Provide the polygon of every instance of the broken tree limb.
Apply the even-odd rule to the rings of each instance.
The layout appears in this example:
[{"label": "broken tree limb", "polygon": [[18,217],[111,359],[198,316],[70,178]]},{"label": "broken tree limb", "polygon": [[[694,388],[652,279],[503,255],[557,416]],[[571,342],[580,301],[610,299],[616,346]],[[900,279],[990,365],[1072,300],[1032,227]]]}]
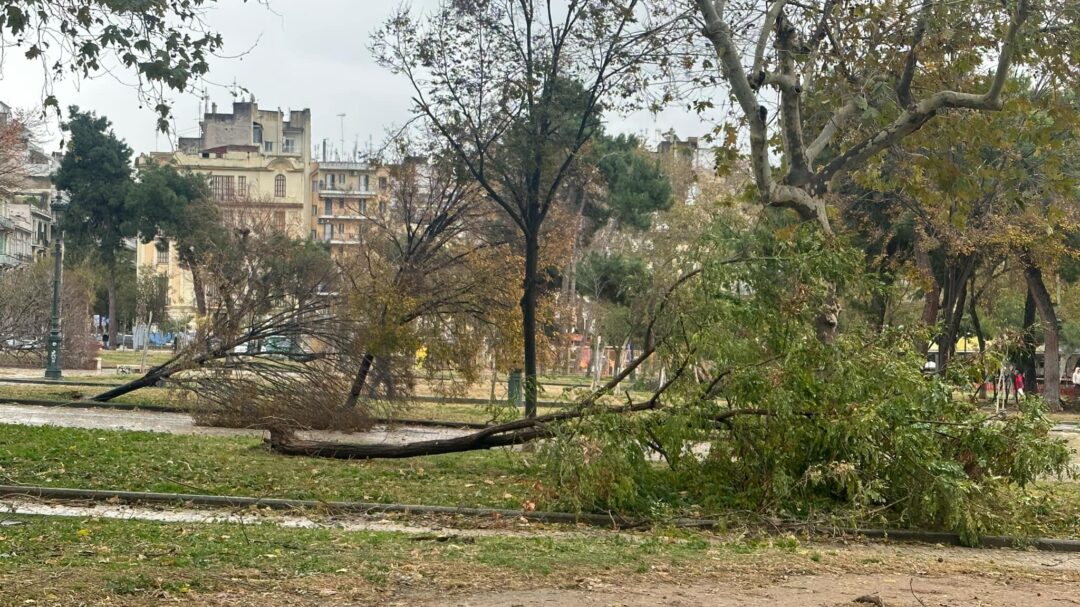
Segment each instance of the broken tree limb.
[{"label": "broken tree limb", "polygon": [[537,439],[553,437],[555,433],[553,424],[596,414],[623,414],[659,408],[662,394],[681,377],[688,365],[685,361],[668,381],[661,385],[647,401],[619,406],[593,408],[596,398],[606,390],[610,390],[627,374],[647,359],[648,355],[643,353],[620,374],[599,390],[571,409],[532,418],[521,419],[487,427],[476,432],[452,438],[413,442],[399,445],[375,444],[353,444],[297,439],[293,433],[280,429],[271,429],[267,444],[274,451],[280,454],[337,459],[391,459],[472,451],[518,445]]}]

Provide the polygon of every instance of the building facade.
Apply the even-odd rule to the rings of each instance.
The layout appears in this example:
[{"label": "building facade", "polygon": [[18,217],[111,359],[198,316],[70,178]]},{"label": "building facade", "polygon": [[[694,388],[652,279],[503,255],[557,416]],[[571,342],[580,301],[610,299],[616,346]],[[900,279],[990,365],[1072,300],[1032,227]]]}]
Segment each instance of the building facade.
[{"label": "building facade", "polygon": [[59,165],[59,154],[47,154],[34,143],[32,135],[21,123],[13,121],[15,114],[9,106],[0,101],[0,127],[3,131],[1,145],[5,146],[3,157],[4,187],[0,189],[0,267],[9,267],[28,263],[47,254],[53,231],[53,218],[51,207],[57,192],[52,183],[52,177]]},{"label": "building facade", "polygon": [[[297,237],[304,237],[311,232],[312,218],[307,209],[312,196],[311,115],[309,109],[289,111],[260,109],[254,101],[233,103],[232,113],[219,113],[215,103],[200,123],[200,137],[180,138],[175,152],[154,152],[137,161],[167,163],[208,176],[212,198],[220,205],[223,218],[227,225],[271,226]],[[170,315],[179,318],[195,316],[195,295],[189,271],[179,266],[174,247],[162,248],[156,242],[137,246],[137,264],[140,272],[149,271],[167,276]]]},{"label": "building facade", "polygon": [[312,239],[327,243],[332,255],[339,255],[362,244],[363,222],[387,216],[390,189],[389,185],[390,171],[385,167],[377,167],[368,163],[339,161],[325,161],[316,163],[311,182],[310,233]]}]

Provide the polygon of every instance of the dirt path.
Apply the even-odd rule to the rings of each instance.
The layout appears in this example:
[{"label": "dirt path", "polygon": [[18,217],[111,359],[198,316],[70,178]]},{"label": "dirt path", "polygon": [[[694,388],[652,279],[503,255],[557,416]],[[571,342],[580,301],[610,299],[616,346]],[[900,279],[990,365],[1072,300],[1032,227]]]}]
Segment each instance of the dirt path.
[{"label": "dirt path", "polygon": [[[141,431],[209,436],[266,436],[263,430],[198,426],[189,415],[181,413],[95,409],[69,408],[0,404],[0,423],[27,425],[50,425],[73,428]],[[468,432],[449,428],[417,427],[396,426],[392,428],[377,426],[367,433],[356,434],[316,431],[298,433],[303,437],[332,441],[374,443],[398,443],[454,437]]]},{"label": "dirt path", "polygon": [[953,575],[934,577],[899,574],[872,575],[820,575],[792,577],[772,583],[743,587],[720,583],[698,583],[682,585],[635,585],[619,587],[609,584],[585,590],[551,589],[481,593],[456,597],[442,597],[412,604],[428,606],[491,607],[546,607],[556,605],[564,607],[650,607],[660,605],[675,607],[735,607],[739,606],[800,607],[866,606],[870,605],[926,607],[935,606],[963,607],[1002,606],[1028,607],[1080,605],[1080,592],[1075,584],[1052,582],[1010,581],[996,577],[973,575]]}]

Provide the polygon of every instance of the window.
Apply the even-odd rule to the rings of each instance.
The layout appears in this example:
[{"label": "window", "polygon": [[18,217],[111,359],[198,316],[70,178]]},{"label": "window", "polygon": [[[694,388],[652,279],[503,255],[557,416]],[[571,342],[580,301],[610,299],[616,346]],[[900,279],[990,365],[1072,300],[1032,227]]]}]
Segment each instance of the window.
[{"label": "window", "polygon": [[265,141],[263,145],[264,151],[266,153],[273,153],[273,142],[269,141]]},{"label": "window", "polygon": [[364,175],[363,178],[363,190],[368,192],[369,188],[369,180],[370,176],[368,175]]},{"label": "window", "polygon": [[296,153],[296,149],[295,140],[290,138],[284,138],[283,143],[282,152],[288,154]]},{"label": "window", "polygon": [[333,199],[324,199],[324,215],[329,216],[333,214]]},{"label": "window", "polygon": [[275,197],[285,197],[286,193],[286,179],[284,175],[276,175],[274,185]]},{"label": "window", "polygon": [[388,186],[388,178],[384,176],[380,176],[378,181],[380,190],[385,190]]},{"label": "window", "polygon": [[337,226],[337,232],[339,236],[340,236],[344,235],[345,229],[345,224],[340,222]]},{"label": "window", "polygon": [[284,229],[286,225],[286,212],[279,210],[274,212],[273,218],[274,220],[274,226],[279,229]]},{"label": "window", "polygon": [[235,181],[233,176],[213,175],[211,178],[211,190],[212,196],[216,201],[225,202],[232,201],[235,194],[234,185]]},{"label": "window", "polygon": [[367,213],[367,199],[360,199],[358,206],[359,210],[359,214],[363,215]]},{"label": "window", "polygon": [[263,129],[262,125],[258,123],[253,123],[253,140],[254,144],[261,144],[263,141]]},{"label": "window", "polygon": [[246,176],[237,176],[237,188],[236,195],[242,199],[246,199],[248,194]]},{"label": "window", "polygon": [[343,214],[345,214],[345,200],[343,199],[339,199],[338,202],[338,207],[339,211]]},{"label": "window", "polygon": [[163,247],[156,247],[156,265],[167,265],[169,262],[169,249],[167,244]]},{"label": "window", "polygon": [[328,241],[332,239],[333,233],[333,228],[332,224],[328,223],[324,225],[324,240]]},{"label": "window", "polygon": [[385,200],[380,200],[378,204],[378,211],[380,215],[385,215],[387,206],[387,204]]}]

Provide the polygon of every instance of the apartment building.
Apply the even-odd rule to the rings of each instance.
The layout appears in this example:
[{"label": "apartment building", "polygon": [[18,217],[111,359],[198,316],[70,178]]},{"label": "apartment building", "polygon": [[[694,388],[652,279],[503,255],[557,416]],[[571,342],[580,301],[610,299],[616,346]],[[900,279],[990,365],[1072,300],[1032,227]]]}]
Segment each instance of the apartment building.
[{"label": "apartment building", "polygon": [[13,204],[4,200],[0,200],[0,269],[23,265],[33,260],[32,247],[32,223],[28,204]]},{"label": "apartment building", "polygon": [[377,167],[368,163],[341,161],[325,161],[316,163],[311,182],[310,234],[313,239],[325,242],[329,245],[332,254],[339,255],[351,248],[361,244],[363,222],[386,216],[389,202],[389,170],[385,167]]},{"label": "apartment building", "polygon": [[9,106],[0,101],[0,127],[3,131],[3,144],[8,147],[4,152],[4,170],[7,180],[7,187],[0,195],[0,267],[9,267],[30,262],[45,255],[52,239],[53,223],[51,205],[57,195],[51,179],[59,165],[60,157],[59,153],[47,154],[33,141],[32,135],[20,123],[12,122],[14,112]]},{"label": "apartment building", "polygon": [[[298,237],[309,235],[312,224],[307,208],[312,196],[311,115],[309,109],[288,111],[262,109],[253,101],[233,103],[231,113],[219,113],[215,103],[200,121],[200,137],[180,137],[176,152],[153,152],[137,162],[169,163],[208,176],[212,197],[220,205],[224,221],[229,225],[272,226]],[[177,318],[195,314],[195,299],[190,273],[179,266],[174,248],[162,249],[155,243],[138,245],[137,262],[140,272],[148,270],[168,276],[170,314]]]}]

